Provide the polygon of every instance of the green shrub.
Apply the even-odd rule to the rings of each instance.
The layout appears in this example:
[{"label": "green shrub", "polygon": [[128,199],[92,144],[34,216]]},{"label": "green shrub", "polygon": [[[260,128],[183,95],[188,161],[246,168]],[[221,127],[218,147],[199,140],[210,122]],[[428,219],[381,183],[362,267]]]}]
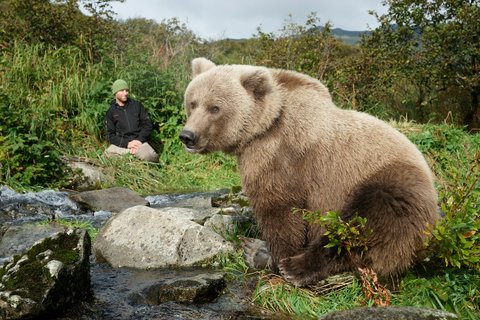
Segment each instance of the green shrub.
[{"label": "green shrub", "polygon": [[9,185],[20,185],[25,187],[60,186],[65,182],[65,167],[60,158],[59,145],[70,145],[73,140],[81,138],[85,146],[85,137],[96,134],[90,121],[82,121],[82,114],[84,110],[90,111],[88,95],[99,76],[98,69],[88,62],[79,49],[72,47],[55,49],[42,45],[29,45],[18,44],[10,51],[4,51],[1,60],[2,71],[0,81],[2,85],[2,101],[0,105],[0,126],[4,141],[2,145],[2,174]]},{"label": "green shrub", "polygon": [[480,236],[479,232],[480,218],[480,134],[469,134],[460,128],[448,125],[423,125],[416,130],[406,131],[409,137],[424,153],[431,164],[437,179],[437,188],[439,192],[440,208],[445,216],[433,230],[433,236],[430,246],[431,255],[430,259],[438,265],[453,266],[460,268],[472,268],[480,271]]},{"label": "green shrub", "polygon": [[324,235],[328,237],[329,243],[324,247],[337,249],[337,254],[341,254],[343,249],[349,253],[356,248],[366,252],[368,250],[367,243],[368,238],[371,234],[373,230],[366,229],[367,219],[362,217],[357,214],[353,215],[350,220],[346,221],[343,220],[340,213],[331,211],[324,213],[318,212],[310,212],[305,210],[301,210],[304,218],[311,223],[316,223],[325,228]]},{"label": "green shrub", "polygon": [[479,162],[480,152],[477,152],[474,156],[470,167],[464,168],[466,174],[457,180],[457,186],[448,186],[445,190],[441,190],[440,194],[442,198],[441,209],[445,216],[436,227],[433,231],[433,240],[431,243],[431,250],[434,258],[439,259],[447,266],[463,267],[472,268],[480,272],[480,235],[479,231],[480,225],[480,169]]}]

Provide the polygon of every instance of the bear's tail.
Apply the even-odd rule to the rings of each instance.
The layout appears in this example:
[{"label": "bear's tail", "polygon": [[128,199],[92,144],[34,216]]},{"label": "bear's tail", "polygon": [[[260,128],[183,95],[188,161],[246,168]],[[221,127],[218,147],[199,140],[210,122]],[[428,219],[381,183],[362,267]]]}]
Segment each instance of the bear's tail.
[{"label": "bear's tail", "polygon": [[424,248],[424,244],[429,232],[439,217],[437,206],[437,195],[433,185],[431,175],[423,168],[409,163],[395,163],[383,168],[357,187],[351,194],[346,206],[342,211],[346,220],[357,214],[367,219],[366,228],[372,232],[367,241],[368,250],[358,254],[357,258],[361,265],[372,268],[379,276],[395,276],[405,271],[415,260],[419,252]]}]

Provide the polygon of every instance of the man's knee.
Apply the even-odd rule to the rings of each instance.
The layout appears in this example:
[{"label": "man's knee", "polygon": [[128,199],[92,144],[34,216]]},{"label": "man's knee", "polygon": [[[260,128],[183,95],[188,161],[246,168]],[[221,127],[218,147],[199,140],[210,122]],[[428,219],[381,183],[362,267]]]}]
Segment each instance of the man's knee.
[{"label": "man's knee", "polygon": [[158,162],[159,158],[158,154],[155,151],[148,143],[143,143],[136,153],[135,156],[139,159],[151,162]]},{"label": "man's knee", "polygon": [[125,148],[122,148],[112,144],[104,151],[104,155],[109,156],[122,155],[130,153],[129,149]]}]

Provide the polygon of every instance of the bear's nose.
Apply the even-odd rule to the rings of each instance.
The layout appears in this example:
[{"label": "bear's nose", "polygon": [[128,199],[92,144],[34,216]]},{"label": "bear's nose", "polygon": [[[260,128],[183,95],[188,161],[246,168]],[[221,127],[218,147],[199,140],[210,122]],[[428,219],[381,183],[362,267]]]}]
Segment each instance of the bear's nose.
[{"label": "bear's nose", "polygon": [[180,140],[182,141],[185,146],[189,147],[193,147],[196,143],[197,138],[194,132],[185,129],[181,131],[181,132],[179,135]]}]

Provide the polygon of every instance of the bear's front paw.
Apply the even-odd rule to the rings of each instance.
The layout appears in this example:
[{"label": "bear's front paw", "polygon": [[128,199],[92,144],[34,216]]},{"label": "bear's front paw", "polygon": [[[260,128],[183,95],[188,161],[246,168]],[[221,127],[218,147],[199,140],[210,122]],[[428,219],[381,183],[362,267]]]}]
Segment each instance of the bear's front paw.
[{"label": "bear's front paw", "polygon": [[252,268],[263,269],[272,269],[272,258],[266,244],[266,242],[258,239],[244,237],[240,236],[241,245],[242,245],[244,252],[243,256],[248,266]]},{"label": "bear's front paw", "polygon": [[279,269],[280,273],[286,281],[291,283],[297,287],[301,287],[309,285],[315,283],[318,276],[314,270],[309,270],[308,267],[309,265],[305,258],[305,254],[303,254],[292,257],[286,258],[281,260],[279,264]]}]

